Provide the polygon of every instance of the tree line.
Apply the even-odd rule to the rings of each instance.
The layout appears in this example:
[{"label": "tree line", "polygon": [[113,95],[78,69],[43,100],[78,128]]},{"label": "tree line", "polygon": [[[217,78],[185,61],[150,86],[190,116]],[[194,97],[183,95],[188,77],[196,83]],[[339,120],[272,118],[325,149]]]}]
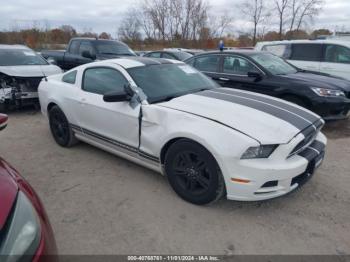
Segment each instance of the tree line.
[{"label": "tree line", "polygon": [[[224,40],[226,46],[253,46],[257,41],[266,40],[298,39],[313,38],[319,35],[331,35],[331,31],[324,29],[319,29],[309,33],[307,29],[319,14],[324,5],[324,0],[246,0],[242,3],[230,6],[223,12],[215,12],[206,0],[139,0],[137,5],[127,10],[121,20],[117,30],[117,38],[125,42],[135,49],[153,49],[165,47],[181,47],[210,49],[216,48],[220,39]],[[64,25],[52,30],[34,27],[31,29],[0,32],[0,43],[19,44],[25,44],[35,49],[42,49],[48,46],[60,48],[60,44],[65,44],[74,36],[97,37],[105,39],[112,39],[112,35],[106,32],[98,34],[91,29],[81,33],[70,25]],[[247,24],[241,28],[238,28],[236,21],[245,20]],[[239,17],[233,17],[232,7],[239,12]]]}]

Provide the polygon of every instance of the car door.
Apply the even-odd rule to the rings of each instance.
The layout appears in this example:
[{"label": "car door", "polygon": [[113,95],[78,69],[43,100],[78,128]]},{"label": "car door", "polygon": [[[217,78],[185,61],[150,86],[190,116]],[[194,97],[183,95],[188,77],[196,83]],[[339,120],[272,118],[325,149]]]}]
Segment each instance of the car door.
[{"label": "car door", "polygon": [[219,69],[220,63],[222,56],[217,54],[211,54],[207,55],[202,55],[196,58],[195,58],[193,62],[189,63],[198,70],[202,72],[212,79],[220,84],[220,78],[222,77],[219,73]]},{"label": "car door", "polygon": [[103,101],[103,95],[108,92],[113,91],[122,91],[128,82],[123,72],[123,68],[99,67],[90,67],[85,69],[82,78],[81,88],[78,103],[78,122],[84,133],[92,139],[103,140],[107,143],[119,143],[133,149],[137,148],[139,143],[139,125],[138,121],[140,110],[140,106],[132,108],[128,101],[122,102],[115,102],[111,103]]},{"label": "car door", "polygon": [[[239,89],[255,92],[267,94],[272,95],[274,94],[274,88],[272,84],[262,71],[256,67],[253,63],[246,58],[241,56],[233,55],[228,55],[223,58],[222,63],[221,72],[221,80],[219,82],[222,86]],[[261,75],[261,79],[257,80],[257,78],[248,76],[248,73],[253,73]]]},{"label": "car door", "polygon": [[321,43],[299,43],[295,44],[295,42],[292,46],[291,55],[288,61],[297,67],[306,70],[318,72],[320,71],[320,64],[322,59],[323,49],[323,44]]},{"label": "car door", "polygon": [[84,57],[83,54],[84,52],[88,52],[90,54],[94,57],[96,57],[96,52],[94,47],[91,43],[90,41],[82,41],[79,48],[79,56],[77,56],[76,62],[76,66],[92,62],[96,59]]},{"label": "car door", "polygon": [[321,62],[320,70],[321,72],[341,77],[345,78],[349,80],[350,80],[350,48],[344,46],[333,44],[326,44],[324,50],[324,58],[323,62]]},{"label": "car door", "polygon": [[79,40],[72,40],[72,42],[70,43],[68,51],[65,53],[64,64],[64,70],[69,70],[77,66],[78,65],[79,57],[80,57],[79,53],[79,49],[81,41]]}]

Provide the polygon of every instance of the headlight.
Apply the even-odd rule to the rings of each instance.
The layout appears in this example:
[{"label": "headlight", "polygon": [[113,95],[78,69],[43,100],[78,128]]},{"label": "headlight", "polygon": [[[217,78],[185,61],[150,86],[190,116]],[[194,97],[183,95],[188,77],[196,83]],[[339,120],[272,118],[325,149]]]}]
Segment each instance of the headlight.
[{"label": "headlight", "polygon": [[9,219],[10,222],[3,237],[1,238],[2,242],[0,248],[0,254],[4,259],[5,262],[26,261],[31,261],[32,257],[36,252],[41,240],[41,232],[40,223],[37,216],[35,211],[29,199],[25,195],[25,194],[19,191],[17,198],[17,202],[12,214]]},{"label": "headlight", "polygon": [[264,158],[268,158],[274,151],[278,146],[279,145],[262,145],[258,147],[252,147],[248,148],[244,154],[242,155],[241,159],[251,159]]},{"label": "headlight", "polygon": [[316,88],[316,87],[311,89],[318,95],[324,97],[335,97],[344,96],[345,98],[345,94],[344,92],[339,90],[335,90],[323,88]]}]

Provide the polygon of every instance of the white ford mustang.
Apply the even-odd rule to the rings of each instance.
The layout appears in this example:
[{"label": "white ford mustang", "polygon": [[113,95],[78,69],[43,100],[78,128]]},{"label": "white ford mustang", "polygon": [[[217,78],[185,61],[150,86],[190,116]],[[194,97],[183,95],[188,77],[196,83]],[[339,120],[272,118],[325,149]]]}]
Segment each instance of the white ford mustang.
[{"label": "white ford mustang", "polygon": [[228,199],[248,201],[262,200],[280,196],[292,191],[308,180],[322,161],[324,157],[326,138],[320,131],[324,123],[322,119],[313,113],[298,106],[271,97],[248,92],[218,87],[215,83],[191,67],[180,62],[169,60],[134,57],[117,59],[83,65],[63,74],[49,77],[47,81],[42,80],[39,89],[39,97],[43,114],[48,117],[53,137],[60,146],[69,147],[79,140],[83,141],[167,175],[171,185],[178,195],[187,201],[197,204],[205,204],[215,201],[225,194]]}]

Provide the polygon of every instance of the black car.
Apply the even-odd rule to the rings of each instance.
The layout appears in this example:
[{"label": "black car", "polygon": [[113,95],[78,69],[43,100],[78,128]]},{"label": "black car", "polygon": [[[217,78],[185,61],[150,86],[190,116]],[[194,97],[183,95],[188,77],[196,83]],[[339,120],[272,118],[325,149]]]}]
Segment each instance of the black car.
[{"label": "black car", "polygon": [[344,79],[328,76],[330,75],[320,74],[299,69],[288,63],[284,60],[268,52],[261,52],[246,50],[237,50],[239,51],[210,52],[198,55],[184,61],[206,74],[222,86],[256,92],[284,99],[304,107],[318,114],[327,120],[343,119],[347,117],[350,109],[350,82]]},{"label": "black car", "polygon": [[184,60],[188,59],[193,56],[193,55],[187,52],[172,50],[168,50],[164,51],[153,51],[145,54],[144,57],[157,58],[173,59],[174,60],[184,61]]},{"label": "black car", "polygon": [[69,70],[77,66],[88,63],[98,60],[103,60],[115,58],[122,56],[136,56],[136,54],[125,44],[119,41],[111,40],[100,39],[90,38],[72,38],[69,43],[66,50],[61,51],[57,51],[51,50],[41,52],[41,55],[45,58],[51,63],[60,66],[64,70]]}]

